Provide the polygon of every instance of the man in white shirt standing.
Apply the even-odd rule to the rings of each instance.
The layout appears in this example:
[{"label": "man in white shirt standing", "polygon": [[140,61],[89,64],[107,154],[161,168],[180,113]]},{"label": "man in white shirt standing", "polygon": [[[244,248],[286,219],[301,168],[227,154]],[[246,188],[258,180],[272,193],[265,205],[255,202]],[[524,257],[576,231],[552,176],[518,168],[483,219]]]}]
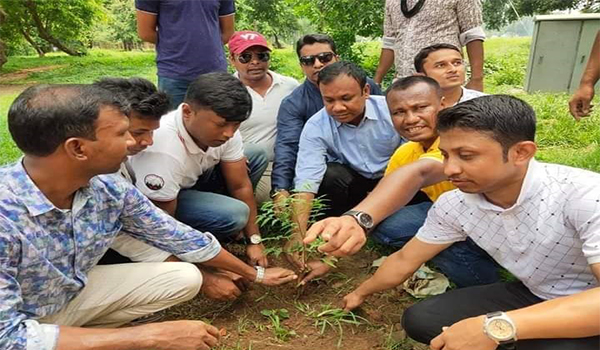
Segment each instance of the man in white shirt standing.
[{"label": "man in white shirt standing", "polygon": [[251,109],[251,99],[247,91],[238,79],[227,73],[208,73],[201,76],[190,85],[184,101],[178,108],[161,119],[161,126],[154,134],[154,144],[130,160],[136,175],[136,186],[157,205],[179,220],[195,228],[211,232],[220,240],[225,241],[241,238],[241,232],[250,240],[246,250],[251,263],[266,267],[268,264],[256,219],[257,208],[254,198],[253,187],[261,177],[267,165],[266,153],[258,150],[244,152],[241,135],[238,131],[239,125],[249,117]]},{"label": "man in white shirt standing", "polygon": [[272,164],[274,156],[274,148],[277,129],[277,115],[281,101],[299,85],[295,79],[281,75],[269,70],[271,54],[271,50],[265,38],[259,33],[251,31],[235,32],[229,41],[230,61],[236,70],[234,74],[246,87],[252,99],[252,112],[249,118],[239,128],[246,149],[254,147],[262,147],[268,154],[269,166],[258,184],[255,192],[258,202],[263,202],[269,199],[269,194],[271,187],[270,179]]},{"label": "man in white shirt standing", "polygon": [[[600,174],[560,165],[539,163],[533,159],[537,149],[535,142],[536,119],[533,109],[523,101],[507,95],[479,97],[444,110],[438,115],[439,147],[444,157],[444,172],[458,189],[444,193],[432,207],[424,225],[413,239],[386,260],[373,276],[344,298],[344,308],[350,310],[359,307],[369,295],[399,285],[425,262],[453,244],[470,238],[520,281],[509,283],[497,283],[454,290],[418,303],[406,310],[403,315],[403,326],[410,337],[423,343],[429,343],[431,349],[489,350],[514,348],[515,342],[519,350],[549,349],[572,350],[598,350],[600,329]],[[322,233],[329,241],[329,246],[320,246],[321,251],[336,255],[354,251],[354,242],[364,242],[364,236],[346,237],[330,236],[333,230],[324,223],[308,232],[307,242]]]}]

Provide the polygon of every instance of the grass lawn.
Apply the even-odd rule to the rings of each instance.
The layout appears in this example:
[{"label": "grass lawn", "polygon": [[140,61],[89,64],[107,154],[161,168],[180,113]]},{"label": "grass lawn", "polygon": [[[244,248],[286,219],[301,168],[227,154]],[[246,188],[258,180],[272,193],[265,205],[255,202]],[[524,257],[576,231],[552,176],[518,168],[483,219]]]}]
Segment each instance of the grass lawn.
[{"label": "grass lawn", "polygon": [[[406,339],[399,327],[403,307],[415,301],[403,293],[393,290],[371,296],[361,309],[359,321],[346,318],[335,309],[340,299],[374,271],[370,268],[371,262],[381,254],[379,249],[367,248],[351,258],[340,260],[339,269],[316,283],[311,283],[304,288],[296,288],[292,285],[269,289],[258,285],[233,303],[218,303],[199,298],[168,310],[165,314],[167,319],[201,319],[227,329],[228,333],[222,345],[216,348],[223,350],[246,349],[346,349],[419,350],[427,348]],[[509,94],[522,98],[532,105],[538,116],[537,141],[540,149],[537,158],[544,161],[565,164],[600,172],[600,115],[598,111],[578,124],[569,114],[567,104],[570,95],[563,93],[543,93],[527,94],[522,89],[528,57],[530,38],[493,38],[486,41],[485,83],[486,93]],[[156,83],[156,71],[153,52],[125,52],[106,50],[91,50],[87,57],[70,57],[63,54],[50,54],[46,57],[10,57],[0,75],[0,165],[16,160],[21,154],[11,140],[7,129],[6,116],[10,104],[24,86],[39,83],[89,83],[106,76],[142,76]],[[303,79],[294,49],[274,50],[272,68],[282,74]],[[357,43],[363,50],[365,68],[371,71],[378,61],[380,44],[376,42]],[[273,259],[276,265],[285,265],[280,259]]]}]

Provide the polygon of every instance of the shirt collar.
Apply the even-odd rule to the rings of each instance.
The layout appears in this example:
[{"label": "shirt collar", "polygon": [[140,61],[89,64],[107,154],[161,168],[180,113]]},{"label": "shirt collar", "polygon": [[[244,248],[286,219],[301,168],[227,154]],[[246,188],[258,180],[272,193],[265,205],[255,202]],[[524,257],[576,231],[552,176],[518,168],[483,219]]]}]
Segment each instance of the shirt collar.
[{"label": "shirt collar", "polygon": [[519,195],[514,205],[506,209],[496,206],[488,201],[483,194],[474,194],[464,193],[465,203],[477,206],[483,209],[488,209],[498,211],[510,211],[516,207],[520,206],[537,193],[538,190],[541,185],[542,171],[542,165],[533,159],[529,162]]},{"label": "shirt collar", "polygon": [[184,125],[183,120],[183,115],[182,106],[180,105],[174,114],[175,121],[176,125],[177,135],[179,139],[183,144],[187,151],[192,154],[198,154],[205,153],[194,141],[190,134],[188,132]]},{"label": "shirt collar", "polygon": [[[365,110],[364,117],[361,121],[357,127],[363,124],[366,119],[374,120],[375,121],[379,120],[378,114],[373,104],[375,104],[371,101],[371,97],[366,100],[365,106]],[[333,117],[329,115],[329,116],[333,121],[336,128],[338,128],[345,124],[341,123],[333,118]],[[350,127],[354,127],[356,126],[350,125],[346,125]]]},{"label": "shirt collar", "polygon": [[[10,186],[13,191],[19,198],[30,214],[35,217],[49,212],[53,210],[64,211],[57,208],[43,193],[32,180],[22,164],[23,158],[21,158],[13,167],[11,173]],[[84,205],[91,193],[88,186],[81,188],[75,193],[72,208],[74,213]]]}]

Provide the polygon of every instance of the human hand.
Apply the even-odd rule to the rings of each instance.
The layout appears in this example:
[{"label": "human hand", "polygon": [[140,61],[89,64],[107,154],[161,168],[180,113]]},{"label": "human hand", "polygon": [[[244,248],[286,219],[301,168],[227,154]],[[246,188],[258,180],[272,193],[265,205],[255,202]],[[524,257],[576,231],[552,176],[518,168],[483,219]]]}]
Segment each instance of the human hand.
[{"label": "human hand", "polygon": [[282,190],[278,191],[273,195],[274,211],[276,215],[280,215],[284,210],[286,204],[286,200],[290,195],[288,191],[286,190]]},{"label": "human hand", "polygon": [[318,277],[325,275],[331,271],[332,267],[326,263],[322,261],[318,260],[312,260],[306,264],[308,268],[308,273],[302,280],[298,285],[304,285],[311,280]]},{"label": "human hand", "polygon": [[261,284],[272,286],[280,285],[291,281],[297,279],[297,275],[292,271],[284,268],[276,267],[268,268],[265,270],[265,274]]},{"label": "human hand", "polygon": [[483,92],[484,87],[484,83],[483,78],[478,78],[472,77],[466,85],[465,87],[468,89],[475,90],[482,92]]},{"label": "human hand", "polygon": [[305,270],[306,266],[302,259],[302,254],[298,248],[303,245],[302,241],[294,235],[284,244],[284,256],[289,263],[298,271],[302,271]]},{"label": "human hand", "polygon": [[268,267],[268,259],[265,253],[265,248],[263,244],[248,244],[246,248],[246,253],[250,261],[251,265],[258,265],[264,267]]},{"label": "human hand", "polygon": [[159,350],[169,350],[173,349],[184,350],[207,350],[217,345],[220,335],[218,329],[201,321],[192,321],[187,320],[183,321],[174,321],[155,323],[139,326],[139,330],[148,334],[143,339],[149,339],[152,344],[151,348]]},{"label": "human hand", "polygon": [[242,276],[236,275],[240,278],[232,278],[231,274],[219,272],[206,271],[208,270],[202,268],[203,280],[201,289],[201,293],[210,299],[222,301],[234,300],[242,294],[242,290],[245,290]]},{"label": "human hand", "polygon": [[343,298],[342,304],[342,308],[346,311],[351,311],[359,306],[363,303],[366,298],[367,297],[354,290]]},{"label": "human hand", "polygon": [[339,217],[334,217],[325,219],[313,224],[307,232],[303,243],[308,244],[315,240],[319,235],[327,242],[318,248],[320,252],[330,255],[340,257],[352,255],[360,250],[367,240],[366,233],[364,230],[353,217],[346,215]]},{"label": "human hand", "polygon": [[583,117],[587,116],[592,112],[593,108],[591,102],[595,94],[593,85],[586,84],[580,86],[578,90],[573,95],[569,102],[569,109],[574,118],[578,121]]},{"label": "human hand", "polygon": [[449,327],[443,327],[442,333],[435,338],[430,343],[430,349],[435,350],[462,350],[466,349],[473,350],[492,350],[496,349],[498,345],[483,332],[484,316],[479,316],[462,320]]}]

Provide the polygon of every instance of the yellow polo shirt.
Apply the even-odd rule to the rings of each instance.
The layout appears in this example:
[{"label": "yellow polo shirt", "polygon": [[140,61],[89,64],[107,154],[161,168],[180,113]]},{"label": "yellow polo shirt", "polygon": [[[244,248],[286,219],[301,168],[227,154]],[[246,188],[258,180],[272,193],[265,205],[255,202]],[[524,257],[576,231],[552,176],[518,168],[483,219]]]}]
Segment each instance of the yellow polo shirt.
[{"label": "yellow polo shirt", "polygon": [[[410,163],[423,159],[431,159],[442,162],[443,161],[443,157],[439,148],[439,136],[431,147],[425,151],[420,143],[410,141],[400,146],[393,154],[388,164],[385,174],[386,176],[399,168]],[[421,189],[434,202],[442,194],[447,191],[455,189],[451,182],[447,181],[443,181]]]}]

